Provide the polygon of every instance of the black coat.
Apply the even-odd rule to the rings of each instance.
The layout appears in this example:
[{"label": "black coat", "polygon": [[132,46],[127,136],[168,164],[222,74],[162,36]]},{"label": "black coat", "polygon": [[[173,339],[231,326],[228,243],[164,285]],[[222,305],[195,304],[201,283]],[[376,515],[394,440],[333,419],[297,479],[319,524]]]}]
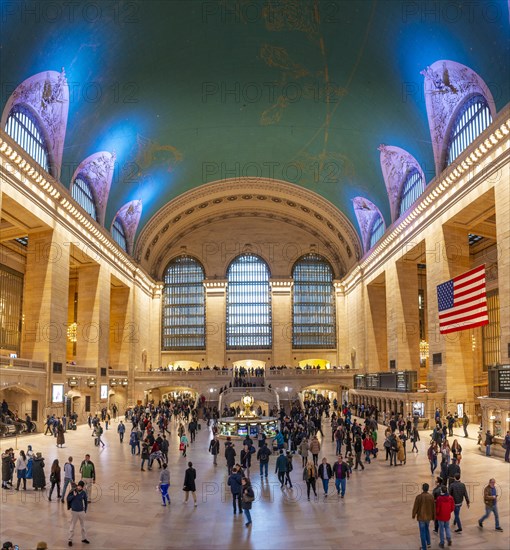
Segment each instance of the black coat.
[{"label": "black coat", "polygon": [[4,455],[2,458],[2,481],[5,482],[10,480],[11,478],[11,463],[12,461],[10,455]]},{"label": "black coat", "polygon": [[44,489],[46,485],[46,479],[44,471],[44,459],[35,457],[33,460],[32,473],[33,485],[34,489]]},{"label": "black coat", "polygon": [[196,490],[195,480],[196,478],[196,470],[191,467],[186,470],[185,475],[183,487],[183,490],[195,492]]},{"label": "black coat", "polygon": [[250,499],[253,498],[254,497],[254,493],[252,488],[251,485],[247,485],[243,487],[242,494],[242,508],[244,509],[251,510],[252,506],[252,501],[250,500],[249,501],[245,500],[246,497]]},{"label": "black coat", "polygon": [[235,449],[231,446],[230,446],[225,449],[225,457],[228,465],[234,465],[235,463],[235,458],[236,454]]}]

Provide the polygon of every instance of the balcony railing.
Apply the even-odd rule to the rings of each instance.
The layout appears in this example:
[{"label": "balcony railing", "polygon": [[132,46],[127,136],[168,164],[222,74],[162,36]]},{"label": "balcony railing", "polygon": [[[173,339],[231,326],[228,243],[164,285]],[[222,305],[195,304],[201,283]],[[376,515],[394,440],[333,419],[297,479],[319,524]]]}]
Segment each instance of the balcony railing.
[{"label": "balcony railing", "polygon": [[36,361],[19,358],[11,358],[3,356],[4,357],[0,357],[0,368],[8,370],[8,369],[31,370],[35,370],[41,372],[45,372],[47,367],[47,362]]},{"label": "balcony railing", "polygon": [[91,367],[84,367],[76,365],[68,365],[70,364],[66,365],[66,373],[69,374],[79,374],[97,376],[97,368]]}]

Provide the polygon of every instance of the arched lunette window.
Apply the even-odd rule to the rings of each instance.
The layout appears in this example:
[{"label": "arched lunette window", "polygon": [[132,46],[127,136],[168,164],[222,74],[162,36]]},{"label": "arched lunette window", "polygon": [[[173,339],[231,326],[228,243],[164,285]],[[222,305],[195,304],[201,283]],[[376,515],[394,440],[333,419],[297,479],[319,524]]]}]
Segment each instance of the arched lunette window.
[{"label": "arched lunette window", "polygon": [[181,256],[171,261],[164,272],[164,280],[162,322],[162,350],[205,349],[205,291],[203,283],[205,276],[204,269],[198,261],[188,256]]},{"label": "arched lunette window", "polygon": [[27,108],[20,105],[15,105],[11,111],[7,119],[5,130],[8,135],[19,145],[45,170],[50,174],[50,161],[49,150],[36,116]]},{"label": "arched lunette window", "polygon": [[412,168],[407,175],[401,191],[399,209],[399,216],[405,213],[410,206],[414,203],[423,192],[425,188],[425,185],[422,176],[416,168]]},{"label": "arched lunette window", "polygon": [[85,178],[78,176],[73,183],[71,191],[72,196],[76,201],[93,219],[97,221],[97,212],[94,197],[91,189]]},{"label": "arched lunette window", "polygon": [[114,222],[112,226],[112,237],[123,250],[127,252],[127,241],[124,227],[121,220],[117,217]]},{"label": "arched lunette window", "polygon": [[271,307],[269,279],[270,275],[268,266],[261,258],[252,254],[246,254],[238,257],[231,263],[227,271],[227,302],[226,337],[227,349],[266,349],[271,348],[272,340]]},{"label": "arched lunette window", "polygon": [[459,110],[451,130],[447,151],[446,166],[450,165],[492,122],[492,118],[488,103],[484,96],[477,94],[466,100]]},{"label": "arched lunette window", "polygon": [[292,271],[293,281],[293,348],[336,348],[336,330],[335,299],[333,281],[333,270],[325,258],[316,254],[307,254],[298,260],[295,264]]},{"label": "arched lunette window", "polygon": [[372,248],[382,236],[385,230],[384,222],[381,216],[378,213],[372,224],[371,231],[370,230],[369,248]]}]

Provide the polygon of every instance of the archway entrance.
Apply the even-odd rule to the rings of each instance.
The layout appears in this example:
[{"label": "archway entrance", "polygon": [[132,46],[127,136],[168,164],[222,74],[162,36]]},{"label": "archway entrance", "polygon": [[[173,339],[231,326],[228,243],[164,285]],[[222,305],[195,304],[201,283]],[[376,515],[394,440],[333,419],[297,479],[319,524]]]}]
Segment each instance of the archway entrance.
[{"label": "archway entrance", "polygon": [[331,369],[331,362],[324,359],[316,358],[310,358],[299,361],[298,366],[303,369],[308,369],[312,368],[317,369],[317,368],[322,369]]}]

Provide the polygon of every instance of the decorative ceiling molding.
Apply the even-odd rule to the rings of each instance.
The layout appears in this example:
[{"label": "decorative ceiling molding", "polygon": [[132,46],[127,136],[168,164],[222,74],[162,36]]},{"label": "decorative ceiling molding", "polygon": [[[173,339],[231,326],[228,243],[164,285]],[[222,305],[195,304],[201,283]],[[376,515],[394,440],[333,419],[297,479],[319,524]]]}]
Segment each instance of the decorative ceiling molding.
[{"label": "decorative ceiling molding", "polygon": [[[294,226],[310,234],[324,246],[320,252],[332,265],[337,278],[342,278],[347,271],[345,254],[345,250],[341,250],[337,244],[325,238],[325,236],[306,223],[270,212],[258,211],[231,212],[205,218],[175,234],[172,239],[164,241],[164,246],[157,251],[157,255],[151,265],[151,275],[157,280],[163,280],[163,271],[168,263],[175,257],[182,254],[178,247],[181,240],[196,230],[219,221],[238,218],[264,218],[283,222]],[[251,249],[251,245],[244,245],[242,252],[255,252],[263,258],[267,263],[271,263],[269,258],[265,257],[261,251]],[[238,251],[233,251],[232,256],[238,255]],[[226,261],[227,266],[232,258]],[[206,276],[211,275],[206,272]]]},{"label": "decorative ceiling molding", "polygon": [[127,245],[127,252],[132,254],[134,239],[141,215],[142,211],[142,200],[134,200],[127,203],[119,209],[114,219],[119,218],[124,226]]},{"label": "decorative ceiling molding", "polygon": [[5,128],[8,117],[13,107],[18,106],[28,108],[37,118],[49,150],[50,166],[51,175],[59,181],[61,169],[69,106],[69,90],[63,67],[61,72],[49,71],[39,73],[23,81],[14,91],[8,99],[2,114],[1,127]]},{"label": "decorative ceiling molding", "polygon": [[408,174],[412,169],[416,169],[419,173],[425,186],[426,182],[424,174],[417,160],[409,153],[403,149],[395,146],[389,146],[382,144],[377,148],[380,152],[380,164],[388,195],[390,206],[392,223],[399,217],[399,208],[402,189]]},{"label": "decorative ceiling molding", "polygon": [[97,213],[98,222],[104,226],[107,202],[113,175],[116,155],[106,151],[102,151],[91,155],[81,162],[71,178],[70,189],[72,193],[72,187],[76,179],[80,176],[86,179],[92,190],[94,196]]},{"label": "decorative ceiling molding", "polygon": [[373,203],[363,197],[355,197],[353,200],[354,209],[360,229],[364,250],[368,251],[370,247],[370,233],[375,219],[380,216],[384,224],[384,219],[378,207]]},{"label": "decorative ceiling molding", "polygon": [[211,218],[223,213],[256,207],[257,211],[254,215],[265,212],[277,214],[288,221],[293,220],[316,228],[317,232],[340,248],[347,270],[361,257],[361,246],[356,230],[342,212],[325,199],[313,192],[299,186],[278,180],[258,178],[239,178],[206,184],[181,195],[168,203],[153,216],[145,226],[137,241],[134,257],[148,270],[152,271],[150,263],[155,256],[159,256],[161,244],[160,238],[169,230],[174,235],[200,220]]},{"label": "decorative ceiling molding", "polygon": [[475,95],[480,94],[487,100],[493,119],[497,116],[496,107],[491,92],[481,77],[469,67],[450,60],[438,60],[420,73],[424,76],[424,87],[426,106],[435,162],[436,176],[443,172],[450,130],[458,110],[465,100]]}]

